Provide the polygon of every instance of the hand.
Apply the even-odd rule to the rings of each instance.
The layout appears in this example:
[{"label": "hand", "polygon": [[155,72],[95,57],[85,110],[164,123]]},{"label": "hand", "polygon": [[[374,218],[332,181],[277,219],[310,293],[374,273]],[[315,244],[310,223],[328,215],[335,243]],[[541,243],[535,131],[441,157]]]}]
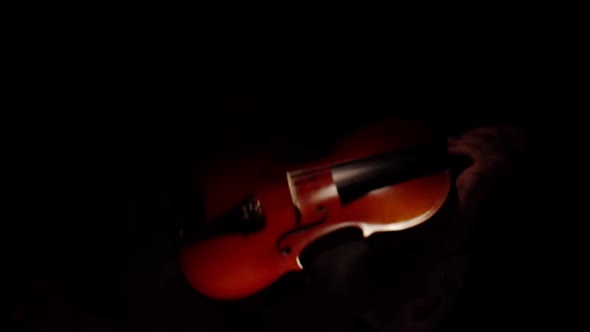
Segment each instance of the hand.
[{"label": "hand", "polygon": [[456,184],[460,205],[464,208],[477,208],[481,200],[487,193],[494,182],[506,174],[513,164],[514,158],[525,150],[528,146],[528,137],[521,129],[510,127],[481,127],[466,132],[459,138],[448,138],[448,150],[450,154],[465,156],[472,160],[472,164],[464,170],[456,179]]}]

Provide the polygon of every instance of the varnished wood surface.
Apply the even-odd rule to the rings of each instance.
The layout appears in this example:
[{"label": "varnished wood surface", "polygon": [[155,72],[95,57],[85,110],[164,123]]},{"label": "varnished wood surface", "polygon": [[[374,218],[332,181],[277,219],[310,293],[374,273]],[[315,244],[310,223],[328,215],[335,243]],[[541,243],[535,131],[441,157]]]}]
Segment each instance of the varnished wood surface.
[{"label": "varnished wood surface", "polygon": [[[181,267],[189,283],[198,291],[207,296],[218,299],[238,299],[252,295],[270,285],[288,272],[302,270],[299,255],[312,243],[327,234],[348,227],[360,228],[366,238],[375,232],[403,230],[425,222],[441,208],[449,192],[451,183],[448,172],[443,172],[407,181],[375,190],[349,204],[341,205],[330,171],[317,172],[315,181],[292,181],[292,188],[301,211],[301,225],[308,225],[320,219],[327,210],[327,219],[321,224],[291,235],[285,238],[281,245],[292,248],[288,254],[281,253],[276,246],[277,239],[298,226],[286,172],[361,158],[420,144],[434,139],[432,132],[426,127],[414,122],[393,120],[380,122],[364,128],[342,139],[328,156],[317,161],[288,165],[274,163],[271,154],[252,155],[247,158],[217,165],[209,172],[204,173],[199,185],[204,194],[207,223],[211,221],[252,193],[262,202],[267,223],[264,228],[256,233],[247,235],[237,234],[220,236],[191,244],[182,251],[180,258]],[[322,206],[325,210],[319,211],[317,206]]]}]

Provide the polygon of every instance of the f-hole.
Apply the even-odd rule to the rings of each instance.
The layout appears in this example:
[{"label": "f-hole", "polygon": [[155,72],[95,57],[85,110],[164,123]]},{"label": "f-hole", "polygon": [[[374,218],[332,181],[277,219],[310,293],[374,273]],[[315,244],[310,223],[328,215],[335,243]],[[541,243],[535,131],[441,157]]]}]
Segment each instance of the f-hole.
[{"label": "f-hole", "polygon": [[326,207],[320,205],[315,209],[319,212],[323,212],[323,215],[317,220],[311,223],[305,225],[301,225],[301,214],[300,210],[296,207],[295,211],[297,219],[296,221],[297,227],[284,233],[277,239],[276,244],[276,248],[284,255],[288,255],[291,251],[291,247],[283,246],[282,243],[285,239],[292,235],[300,233],[305,231],[305,230],[313,228],[325,222],[328,218],[328,211]]}]

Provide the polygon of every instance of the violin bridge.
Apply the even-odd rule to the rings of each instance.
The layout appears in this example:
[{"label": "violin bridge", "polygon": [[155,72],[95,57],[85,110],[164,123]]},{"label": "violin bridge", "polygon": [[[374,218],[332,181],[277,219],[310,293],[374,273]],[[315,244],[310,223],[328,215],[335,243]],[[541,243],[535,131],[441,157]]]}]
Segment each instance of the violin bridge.
[{"label": "violin bridge", "polygon": [[299,210],[301,209],[299,199],[298,201],[297,192],[295,186],[292,179],[291,174],[290,172],[286,172],[287,181],[291,197],[291,200],[294,206]]}]

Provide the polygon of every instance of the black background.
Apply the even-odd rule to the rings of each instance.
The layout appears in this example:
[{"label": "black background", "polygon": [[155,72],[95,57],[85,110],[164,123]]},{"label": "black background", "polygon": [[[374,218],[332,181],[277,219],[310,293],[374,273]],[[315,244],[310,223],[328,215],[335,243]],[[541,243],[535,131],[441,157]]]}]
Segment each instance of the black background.
[{"label": "black background", "polygon": [[[106,317],[124,318],[128,305],[122,271],[140,257],[143,244],[147,253],[159,252],[147,238],[158,227],[129,216],[129,202],[149,210],[150,198],[160,187],[182,186],[196,169],[219,156],[257,147],[273,139],[328,138],[340,129],[386,113],[423,119],[446,133],[456,133],[481,124],[515,124],[525,127],[533,136],[533,156],[521,174],[528,175],[510,201],[518,216],[529,216],[529,221],[509,231],[492,225],[481,273],[473,278],[477,290],[485,289],[493,281],[503,292],[476,292],[471,307],[485,306],[476,313],[470,312],[458,319],[498,319],[503,322],[520,315],[522,306],[535,313],[521,316],[526,325],[532,317],[546,317],[563,300],[560,289],[565,271],[559,251],[546,248],[563,248],[561,228],[537,227],[536,221],[551,215],[562,219],[554,188],[561,173],[554,168],[569,151],[566,138],[576,134],[571,95],[577,91],[569,54],[575,54],[575,46],[547,19],[540,22],[519,16],[498,18],[478,10],[467,19],[403,20],[396,15],[387,19],[338,15],[312,15],[313,19],[287,19],[283,12],[264,14],[265,6],[225,9],[147,7],[104,10],[111,15],[73,15],[73,22],[56,19],[29,30],[26,38],[17,38],[14,87],[14,122],[8,142],[16,164],[14,197],[23,198],[8,232],[16,276],[28,271],[63,283],[73,303]],[[487,295],[507,306],[500,313]],[[497,218],[519,219],[504,210]],[[521,263],[530,258],[534,266],[529,269]],[[550,211],[539,211],[541,198]],[[498,241],[503,243],[501,254],[495,250]],[[175,229],[165,231],[171,240]],[[537,297],[542,290],[544,302]]]}]

